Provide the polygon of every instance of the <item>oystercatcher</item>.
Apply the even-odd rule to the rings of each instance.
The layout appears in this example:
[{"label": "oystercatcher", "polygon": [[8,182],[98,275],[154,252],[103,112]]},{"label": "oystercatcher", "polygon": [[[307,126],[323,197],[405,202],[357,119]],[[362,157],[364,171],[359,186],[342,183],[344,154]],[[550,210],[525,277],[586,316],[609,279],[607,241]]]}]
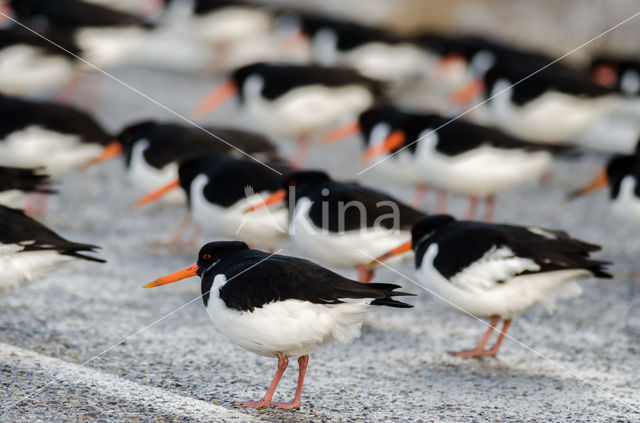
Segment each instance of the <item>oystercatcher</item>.
[{"label": "oystercatcher", "polygon": [[358,184],[334,181],[323,171],[300,171],[291,173],[284,181],[283,188],[276,192],[263,203],[252,207],[251,212],[267,205],[285,202],[289,210],[289,234],[296,245],[313,258],[332,266],[347,268],[356,267],[360,282],[370,282],[374,275],[374,271],[365,267],[371,256],[377,256],[398,244],[410,239],[410,228],[426,214],[421,212],[380,191],[365,187]]},{"label": "oystercatcher", "polygon": [[[0,82],[0,92],[7,94],[18,95],[28,94],[33,95],[42,94],[60,89],[72,79],[77,63],[75,58],[43,38],[20,27],[0,28]],[[44,37],[51,40],[71,53],[80,54],[79,48],[66,32],[56,31],[50,29],[43,32]]]},{"label": "oystercatcher", "polygon": [[[373,306],[408,308],[413,307],[392,297],[412,295],[397,291],[398,285],[377,283],[363,284],[345,278],[310,261],[293,257],[271,254],[251,249],[243,242],[209,242],[201,248],[196,264],[147,284],[145,288],[160,286],[196,275],[200,276],[203,303],[214,325],[232,342],[249,351],[265,356],[279,358],[277,371],[264,397],[258,401],[244,401],[236,404],[244,407],[265,408],[271,405],[286,409],[299,409],[304,379],[310,351],[330,341],[348,342],[358,337],[365,313]],[[297,386],[293,401],[286,403],[276,403],[271,400],[279,381],[287,366],[289,357],[298,357],[299,371]]]},{"label": "oystercatcher", "polygon": [[634,154],[630,155],[617,155],[612,157],[609,161],[605,169],[599,171],[597,175],[590,184],[573,192],[568,195],[569,199],[573,199],[580,196],[594,192],[609,185],[609,197],[611,204],[612,211],[618,216],[640,222],[640,173],[640,143],[639,143]]},{"label": "oystercatcher", "polygon": [[[269,139],[259,134],[231,128],[208,127],[203,129],[174,123],[145,120],[130,125],[124,128],[115,141],[106,146],[94,162],[104,161],[123,153],[125,161],[126,172],[130,182],[142,192],[150,192],[178,179],[178,163],[186,159],[214,153],[223,153],[234,156],[243,157],[249,156],[258,160],[265,161],[277,159],[277,148]],[[185,204],[185,198],[182,192],[175,191],[163,197],[166,202],[173,204]]]},{"label": "oystercatcher", "polygon": [[[380,166],[389,173],[409,181],[417,181],[442,191],[453,192],[469,196],[469,209],[464,219],[472,219],[476,214],[479,198],[486,198],[486,203],[484,219],[488,221],[492,219],[496,194],[520,185],[538,180],[547,172],[553,161],[553,153],[565,148],[533,144],[508,135],[498,130],[458,119],[454,120],[440,115],[409,112],[389,106],[380,106],[361,114],[360,123],[367,148],[362,158],[367,161],[379,160],[372,170]],[[438,211],[442,212],[446,203],[446,197],[440,197]]]},{"label": "oystercatcher", "polygon": [[423,48],[402,37],[398,36],[387,30],[327,16],[307,14],[297,14],[300,33],[307,38],[311,48],[312,56],[316,63],[325,66],[344,66],[351,67],[359,71],[362,75],[378,80],[398,83],[409,82],[419,77],[424,70],[436,62],[436,57]]},{"label": "oystercatcher", "polygon": [[209,155],[181,161],[178,169],[179,179],[171,182],[135,203],[139,206],[147,204],[172,191],[180,186],[188,198],[188,205],[194,220],[206,230],[211,230],[225,237],[247,242],[255,247],[272,250],[288,236],[287,223],[288,212],[285,206],[260,211],[250,214],[244,213],[248,207],[264,202],[265,198],[281,188],[284,174],[290,172],[289,167],[282,162],[268,162],[271,169],[251,159],[230,157],[225,155]]},{"label": "oystercatcher", "polygon": [[41,169],[20,168],[0,166],[0,204],[9,207],[16,207],[22,205],[27,195],[36,193],[41,194],[51,194],[56,192],[50,188],[49,175],[42,173]]},{"label": "oystercatcher", "polygon": [[[615,90],[597,85],[581,72],[554,68],[548,68],[541,71],[539,67],[516,62],[494,64],[477,83],[487,101],[484,105],[492,121],[501,129],[515,136],[534,142],[551,144],[564,143],[574,140],[598,120],[616,110],[621,104],[621,97]],[[458,94],[472,91],[468,86],[462,88],[453,96],[464,97]],[[602,149],[607,150],[607,145],[603,144]]]},{"label": "oystercatcher", "polygon": [[28,100],[0,95],[0,164],[12,166],[41,168],[54,177],[85,166],[102,153],[103,147],[113,141],[113,137],[104,130],[90,115],[75,108],[55,103]]},{"label": "oystercatcher", "polygon": [[102,263],[106,260],[84,254],[95,252],[99,247],[94,245],[77,243],[64,239],[43,225],[27,216],[20,210],[7,207],[0,205],[0,290],[15,287],[23,280],[33,280],[46,274],[62,264],[75,258]]},{"label": "oystercatcher", "polygon": [[292,162],[299,167],[306,157],[311,135],[318,131],[338,123],[352,115],[354,116],[373,104],[374,99],[382,95],[384,87],[382,83],[363,76],[353,69],[325,67],[314,65],[299,65],[258,63],[240,68],[233,72],[230,79],[205,98],[197,108],[198,115],[205,115],[227,99],[238,93],[241,105],[251,119],[268,132],[279,136],[290,137],[298,140],[298,150]]},{"label": "oystercatcher", "polygon": [[[450,353],[462,357],[496,356],[513,318],[539,303],[543,304],[551,313],[555,307],[556,300],[580,295],[581,289],[575,281],[596,277],[601,278],[612,278],[606,268],[608,262],[590,259],[590,254],[600,250],[600,246],[584,242],[571,237],[563,231],[511,225],[456,221],[453,217],[446,215],[434,215],[425,218],[417,223],[412,230],[412,240],[392,250],[370,263],[377,263],[412,249],[415,253],[415,262],[417,277],[421,285],[458,311],[480,318],[491,318],[490,326],[475,349]],[[504,323],[495,344],[490,348],[484,348],[501,318]]]},{"label": "oystercatcher", "polygon": [[142,17],[122,12],[77,0],[60,0],[53,2],[46,0],[9,0],[10,5],[15,13],[17,20],[29,26],[34,26],[37,31],[40,26],[69,31],[75,42],[80,48],[81,56],[90,63],[99,67],[110,67],[122,63],[141,43],[153,26],[149,21]]}]

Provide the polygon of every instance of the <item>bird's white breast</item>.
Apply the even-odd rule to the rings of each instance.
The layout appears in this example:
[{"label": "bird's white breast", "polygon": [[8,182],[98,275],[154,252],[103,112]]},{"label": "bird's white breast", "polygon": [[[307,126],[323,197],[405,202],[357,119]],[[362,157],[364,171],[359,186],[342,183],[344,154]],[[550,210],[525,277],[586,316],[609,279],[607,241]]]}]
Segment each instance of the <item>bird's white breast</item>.
[{"label": "bird's white breast", "polygon": [[[347,268],[367,264],[373,259],[410,240],[411,236],[408,231],[378,227],[369,228],[365,226],[360,230],[353,230],[338,232],[330,232],[314,225],[308,215],[313,202],[307,198],[302,198],[297,202],[290,226],[290,235],[297,246],[314,259],[323,262],[328,265]],[[394,258],[393,262],[403,260],[410,257],[414,253],[408,252]],[[383,210],[391,213],[391,207],[381,206]]]},{"label": "bird's white breast", "polygon": [[219,290],[227,281],[225,275],[219,274],[215,276],[206,311],[216,327],[234,343],[257,354],[275,357],[279,351],[290,357],[305,355],[323,344],[331,341],[348,342],[359,336],[365,312],[372,306],[368,304],[372,299],[360,300],[328,305],[316,304],[305,301],[291,299],[269,303],[259,308],[255,308],[253,312],[229,309],[219,296]]},{"label": "bird's white breast", "polygon": [[36,125],[32,125],[21,130],[13,132],[0,141],[0,164],[21,167],[44,167],[46,173],[56,176],[83,167],[100,154],[102,147],[97,144],[81,141],[80,137],[76,135],[63,134],[42,128]]},{"label": "bird's white breast", "polygon": [[636,187],[637,182],[634,176],[628,175],[622,179],[619,192],[616,198],[614,198],[611,204],[612,210],[616,215],[626,219],[630,219],[640,224],[640,198],[637,197],[634,191]]},{"label": "bird's white breast", "polygon": [[527,151],[520,149],[501,149],[487,145],[472,149],[463,153],[450,156],[437,151],[438,133],[430,129],[425,131],[420,135],[415,155],[414,170],[421,175],[428,184],[450,191],[469,195],[484,196],[495,194],[522,184],[536,182],[552,164],[553,157],[550,153],[543,151]]},{"label": "bird's white breast", "polygon": [[512,89],[508,81],[503,80],[496,83],[492,92],[493,97],[487,105],[492,114],[496,124],[507,132],[531,141],[551,144],[565,142],[572,140],[585,130],[595,121],[613,110],[620,101],[616,96],[611,96],[592,98],[582,98],[554,91],[549,91],[521,106],[515,105],[511,100]]},{"label": "bird's white breast", "polygon": [[20,44],[0,50],[0,92],[13,95],[36,94],[41,94],[49,90],[61,88],[71,78],[74,67],[71,59],[58,55],[45,54],[41,49],[31,46]]},{"label": "bird's white breast", "polygon": [[370,106],[373,101],[373,97],[369,90],[359,85],[332,88],[320,85],[310,85],[292,89],[274,100],[269,100],[257,95],[246,98],[246,109],[248,113],[265,130],[276,135],[291,137],[312,134],[322,129],[329,127],[356,115]]},{"label": "bird's white breast", "polygon": [[[149,145],[148,141],[143,139],[136,142],[132,149],[130,161],[127,171],[127,175],[130,182],[144,193],[148,193],[158,189],[178,179],[178,167],[176,163],[172,162],[159,169],[150,165],[144,158],[144,152]],[[182,205],[186,204],[186,195],[182,189],[175,189],[161,197],[161,201],[168,204],[177,205]]]}]

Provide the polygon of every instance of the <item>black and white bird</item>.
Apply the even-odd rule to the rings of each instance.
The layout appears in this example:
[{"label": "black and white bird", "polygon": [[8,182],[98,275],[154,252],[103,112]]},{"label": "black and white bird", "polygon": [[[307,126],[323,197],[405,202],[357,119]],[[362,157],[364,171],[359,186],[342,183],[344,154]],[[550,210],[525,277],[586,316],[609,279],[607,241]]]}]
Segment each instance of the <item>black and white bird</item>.
[{"label": "black and white bird", "polygon": [[56,192],[51,189],[51,182],[48,175],[42,172],[41,169],[8,167],[0,166],[0,204],[9,207],[20,207],[24,206],[27,196],[31,194],[51,194]]},{"label": "black and white bird", "polygon": [[[440,115],[410,112],[391,106],[376,106],[361,114],[358,126],[361,131],[366,149],[362,159],[367,162],[374,162],[366,171],[383,173],[386,177],[401,182],[412,183],[419,187],[435,188],[442,193],[451,192],[469,196],[469,209],[464,219],[475,218],[479,199],[486,199],[484,220],[492,220],[496,194],[524,184],[537,182],[549,170],[554,158],[554,154],[563,148],[530,143],[506,134],[499,130],[458,119],[454,120]],[[444,212],[446,207],[446,196],[440,194],[438,212]]]},{"label": "black and white bird", "polygon": [[[265,161],[277,159],[277,148],[268,138],[259,134],[237,129],[217,127],[207,127],[203,129],[174,123],[146,120],[131,124],[123,129],[115,141],[106,146],[95,162],[100,162],[122,154],[125,162],[127,176],[132,185],[142,192],[147,193],[158,189],[178,179],[178,164],[183,160],[216,153]],[[183,193],[177,190],[164,196],[163,200],[170,204],[185,204],[186,199]]]},{"label": "black and white bird", "polygon": [[104,263],[104,260],[85,254],[95,252],[99,247],[94,245],[78,243],[66,240],[43,225],[27,216],[21,210],[0,206],[0,290],[17,287],[22,280],[32,280],[42,277],[64,263],[76,259],[82,259],[90,261]]},{"label": "black and white bird", "polygon": [[[591,81],[587,75],[581,72],[555,68],[548,68],[541,71],[538,66],[531,66],[526,63],[511,62],[495,64],[479,79],[474,82],[480,89],[475,93],[480,93],[486,102],[483,106],[491,122],[504,131],[520,138],[534,142],[550,144],[565,144],[569,142],[576,142],[596,123],[623,107],[623,97],[614,89],[601,86]],[[633,145],[629,145],[628,138],[605,137],[596,145],[590,146],[606,151],[633,151],[638,132],[634,132]],[[462,87],[459,92],[469,92],[468,87]]]},{"label": "black and white bird", "polygon": [[362,186],[356,183],[341,182],[333,180],[323,171],[300,171],[289,174],[284,181],[283,188],[275,193],[261,204],[250,209],[255,210],[266,205],[286,203],[289,213],[289,233],[292,240],[305,254],[327,265],[344,268],[357,268],[360,282],[370,282],[375,274],[372,270],[365,267],[372,257],[376,257],[393,247],[410,239],[410,228],[426,214],[380,191]]},{"label": "black and white bird", "polygon": [[233,95],[237,94],[242,108],[250,119],[266,132],[298,141],[298,150],[293,159],[294,164],[301,166],[307,154],[312,135],[346,120],[354,119],[359,113],[372,105],[375,99],[383,94],[384,87],[382,83],[363,76],[353,69],[326,67],[314,65],[302,65],[258,63],[238,69],[232,73],[231,78],[206,97],[197,108],[198,115],[205,115]]},{"label": "black and white bird", "polygon": [[[53,2],[46,0],[9,0],[8,2],[17,20],[37,31],[50,29],[58,31],[68,31],[74,42],[79,48],[81,57],[91,64],[100,68],[111,67],[121,64],[140,46],[153,26],[147,19],[139,16],[121,12],[108,8],[78,0],[60,0]],[[94,70],[91,66],[85,70]]]},{"label": "black and white bird", "polygon": [[605,169],[600,170],[591,183],[569,194],[569,199],[573,199],[577,197],[595,192],[607,186],[609,187],[609,200],[612,212],[617,216],[640,223],[640,143],[639,143],[634,154],[628,155],[618,155],[614,156],[609,160]]},{"label": "black and white bird", "polygon": [[[612,278],[605,267],[610,263],[592,259],[589,255],[600,250],[600,246],[584,242],[571,237],[563,231],[533,227],[458,221],[447,215],[432,215],[418,222],[412,230],[412,240],[371,262],[376,263],[412,249],[415,253],[415,264],[418,281],[425,288],[457,311],[480,318],[491,318],[489,328],[475,349],[450,353],[462,357],[495,356],[513,319],[540,302],[550,311],[554,311],[556,300],[579,296],[582,290],[576,282],[583,279],[600,278]],[[505,321],[494,345],[490,348],[484,348],[500,319]]]},{"label": "black and white bird", "polygon": [[[70,35],[63,31],[47,30],[42,32],[44,38],[20,27],[14,26],[0,29],[0,89],[0,93],[12,95],[40,95],[52,93],[58,91],[71,81],[78,64],[77,59],[63,50],[66,50],[74,54],[80,54],[79,48]],[[46,39],[53,41],[57,46]]]},{"label": "black and white bird", "polygon": [[[345,278],[308,260],[280,255],[271,255],[262,251],[249,249],[244,242],[209,242],[201,248],[196,264],[147,284],[145,288],[160,286],[196,275],[200,276],[203,303],[214,325],[233,343],[247,350],[263,356],[278,358],[278,368],[269,388],[263,398],[257,401],[244,401],[237,404],[244,407],[265,408],[271,405],[286,409],[300,409],[303,384],[310,352],[324,344],[332,341],[349,342],[358,337],[365,314],[376,305],[408,309],[411,305],[398,301],[393,297],[411,295],[396,290],[398,285],[377,283],[363,284]],[[271,401],[279,381],[287,366],[289,358],[298,357],[299,371],[296,393],[292,401],[287,403],[276,403]]]},{"label": "black and white bird", "polygon": [[282,187],[284,175],[290,172],[290,168],[282,162],[268,162],[264,164],[247,158],[238,158],[219,154],[193,158],[181,161],[178,170],[179,178],[138,201],[138,206],[154,201],[178,187],[186,194],[189,209],[193,218],[206,232],[211,231],[224,238],[229,238],[246,242],[257,248],[273,250],[288,237],[288,212],[285,206],[259,210],[254,213],[244,213],[248,208],[262,203],[271,195]]},{"label": "black and white bird", "polygon": [[362,75],[378,80],[394,83],[408,83],[418,78],[425,73],[426,69],[436,63],[437,57],[427,50],[407,39],[399,36],[383,28],[374,27],[323,15],[307,14],[295,14],[293,20],[297,19],[300,33],[307,38],[310,45],[312,57],[315,62],[324,66],[342,66],[351,67],[359,71]]},{"label": "black and white bird", "polygon": [[22,99],[0,95],[0,164],[10,166],[40,168],[46,173],[56,176],[84,167],[101,154],[103,147],[113,141],[113,137],[90,115],[75,108],[55,103]]}]

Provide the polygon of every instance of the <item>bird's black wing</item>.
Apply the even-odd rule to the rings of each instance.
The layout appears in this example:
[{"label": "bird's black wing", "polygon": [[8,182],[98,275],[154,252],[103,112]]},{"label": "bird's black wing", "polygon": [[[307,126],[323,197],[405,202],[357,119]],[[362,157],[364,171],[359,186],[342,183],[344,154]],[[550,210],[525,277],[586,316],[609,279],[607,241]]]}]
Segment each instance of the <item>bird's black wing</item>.
[{"label": "bird's black wing", "polygon": [[95,245],[78,243],[66,240],[45,226],[25,215],[21,210],[0,206],[0,244],[18,245],[23,247],[22,251],[36,251],[53,250],[57,251],[61,254],[96,262],[106,262],[104,260],[83,254],[83,252],[94,252],[101,247]]},{"label": "bird's black wing", "polygon": [[590,254],[600,250],[599,246],[570,237],[565,232],[534,227],[488,224],[477,222],[455,222],[441,229],[419,248],[416,254],[417,265],[420,266],[425,253],[431,244],[438,244],[438,253],[434,260],[434,266],[445,278],[454,279],[463,284],[480,284],[487,287],[504,282],[518,275],[547,272],[559,270],[582,269],[591,272],[595,277],[610,278],[605,266],[610,263],[591,259]]},{"label": "bird's black wing", "polygon": [[[220,297],[228,307],[243,311],[252,311],[269,303],[293,299],[319,304],[339,304],[348,299],[371,299],[370,304],[404,308],[412,306],[396,300],[392,297],[411,295],[403,292],[395,291],[399,285],[376,283],[364,284],[350,280],[310,261],[293,257],[277,255],[270,256],[265,253],[248,250],[243,259],[234,261],[231,265],[211,273],[223,273],[227,275],[227,282],[220,290]],[[206,276],[213,278],[213,274]]]},{"label": "bird's black wing", "polygon": [[20,168],[0,166],[0,192],[12,190],[18,190],[24,192],[33,192],[51,194],[57,192],[45,186],[49,183],[49,175],[43,173],[38,169]]}]

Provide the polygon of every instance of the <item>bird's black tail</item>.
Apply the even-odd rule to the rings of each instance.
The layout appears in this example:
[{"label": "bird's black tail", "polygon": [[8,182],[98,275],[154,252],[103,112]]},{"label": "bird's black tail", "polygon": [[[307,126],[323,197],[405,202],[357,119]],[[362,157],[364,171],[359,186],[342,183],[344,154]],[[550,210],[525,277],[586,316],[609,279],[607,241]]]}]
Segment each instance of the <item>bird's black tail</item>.
[{"label": "bird's black tail", "polygon": [[399,301],[393,298],[395,296],[415,296],[415,294],[408,293],[400,291],[396,291],[394,290],[402,287],[398,285],[382,283],[371,283],[367,285],[373,289],[379,291],[380,296],[370,303],[372,305],[386,306],[398,308],[412,308],[412,305]]}]

